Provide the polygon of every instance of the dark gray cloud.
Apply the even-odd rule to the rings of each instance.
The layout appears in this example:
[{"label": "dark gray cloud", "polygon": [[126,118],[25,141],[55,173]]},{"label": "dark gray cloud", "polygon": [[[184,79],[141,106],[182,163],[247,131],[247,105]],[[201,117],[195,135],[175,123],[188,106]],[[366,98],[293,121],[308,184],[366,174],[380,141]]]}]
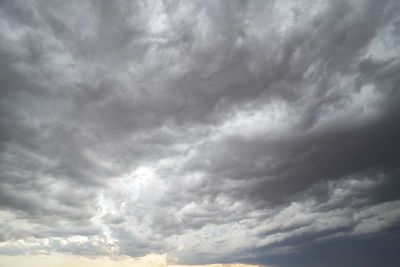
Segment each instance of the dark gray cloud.
[{"label": "dark gray cloud", "polygon": [[[0,149],[0,230],[0,254],[40,253],[50,251],[87,255],[118,255],[142,256],[151,253],[166,253],[184,263],[242,262],[286,266],[343,266],[391,264],[399,260],[394,252],[400,217],[399,153],[400,149],[400,101],[399,84],[400,4],[396,1],[344,1],[196,1],[192,2],[158,1],[1,1],[0,6]],[[376,257],[369,260],[364,251],[376,251]],[[337,257],[346,252],[349,257]]]}]

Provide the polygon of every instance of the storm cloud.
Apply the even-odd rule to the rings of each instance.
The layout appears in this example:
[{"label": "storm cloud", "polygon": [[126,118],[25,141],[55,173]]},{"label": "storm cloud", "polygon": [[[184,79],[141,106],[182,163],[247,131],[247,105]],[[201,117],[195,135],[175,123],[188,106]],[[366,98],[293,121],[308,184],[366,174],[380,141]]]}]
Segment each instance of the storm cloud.
[{"label": "storm cloud", "polygon": [[395,0],[311,1],[0,1],[0,255],[40,254],[52,252],[91,256],[100,256],[166,254],[171,262],[186,264],[202,264],[239,262],[283,266],[376,266],[400,261],[395,249],[399,241],[400,211],[400,2]]}]

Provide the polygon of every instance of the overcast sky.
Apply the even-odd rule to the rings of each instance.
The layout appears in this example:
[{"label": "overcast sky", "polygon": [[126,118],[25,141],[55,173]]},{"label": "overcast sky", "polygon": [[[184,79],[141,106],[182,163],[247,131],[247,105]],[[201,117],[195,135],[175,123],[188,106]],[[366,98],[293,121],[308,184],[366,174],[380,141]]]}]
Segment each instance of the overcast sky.
[{"label": "overcast sky", "polygon": [[77,260],[160,257],[162,264],[210,264],[235,262],[279,266],[393,266],[399,263],[400,219],[400,0],[265,1],[64,1],[0,0],[0,266],[9,266],[8,261],[44,255],[72,256]]}]

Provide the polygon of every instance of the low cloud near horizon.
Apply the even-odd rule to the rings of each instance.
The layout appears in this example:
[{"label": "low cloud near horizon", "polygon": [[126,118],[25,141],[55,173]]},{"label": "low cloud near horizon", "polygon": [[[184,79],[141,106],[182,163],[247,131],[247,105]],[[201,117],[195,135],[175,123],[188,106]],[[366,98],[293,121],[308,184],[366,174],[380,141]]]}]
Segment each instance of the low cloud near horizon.
[{"label": "low cloud near horizon", "polygon": [[281,266],[390,266],[400,261],[397,249],[400,239],[400,2],[395,0],[311,1],[44,1],[4,0],[0,5],[0,267],[8,260],[54,254],[81,258],[147,257],[151,255],[164,255],[165,264],[223,264],[236,263]]}]

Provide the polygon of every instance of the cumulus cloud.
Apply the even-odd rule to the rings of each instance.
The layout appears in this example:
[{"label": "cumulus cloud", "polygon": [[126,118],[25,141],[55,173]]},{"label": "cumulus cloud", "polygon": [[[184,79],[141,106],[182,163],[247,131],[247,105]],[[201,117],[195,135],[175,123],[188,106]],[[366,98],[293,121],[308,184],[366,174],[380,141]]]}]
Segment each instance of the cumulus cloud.
[{"label": "cumulus cloud", "polygon": [[[400,218],[399,171],[400,102],[399,83],[400,4],[396,1],[253,1],[1,1],[0,6],[0,128],[0,219],[0,254],[13,255],[55,252],[93,256],[141,256],[166,253],[175,262],[189,264],[241,262],[284,266],[334,266],[375,265],[372,256],[390,264],[398,259],[394,251]],[[369,256],[362,255],[363,250],[377,252]],[[350,257],[335,257],[346,250]]]}]

